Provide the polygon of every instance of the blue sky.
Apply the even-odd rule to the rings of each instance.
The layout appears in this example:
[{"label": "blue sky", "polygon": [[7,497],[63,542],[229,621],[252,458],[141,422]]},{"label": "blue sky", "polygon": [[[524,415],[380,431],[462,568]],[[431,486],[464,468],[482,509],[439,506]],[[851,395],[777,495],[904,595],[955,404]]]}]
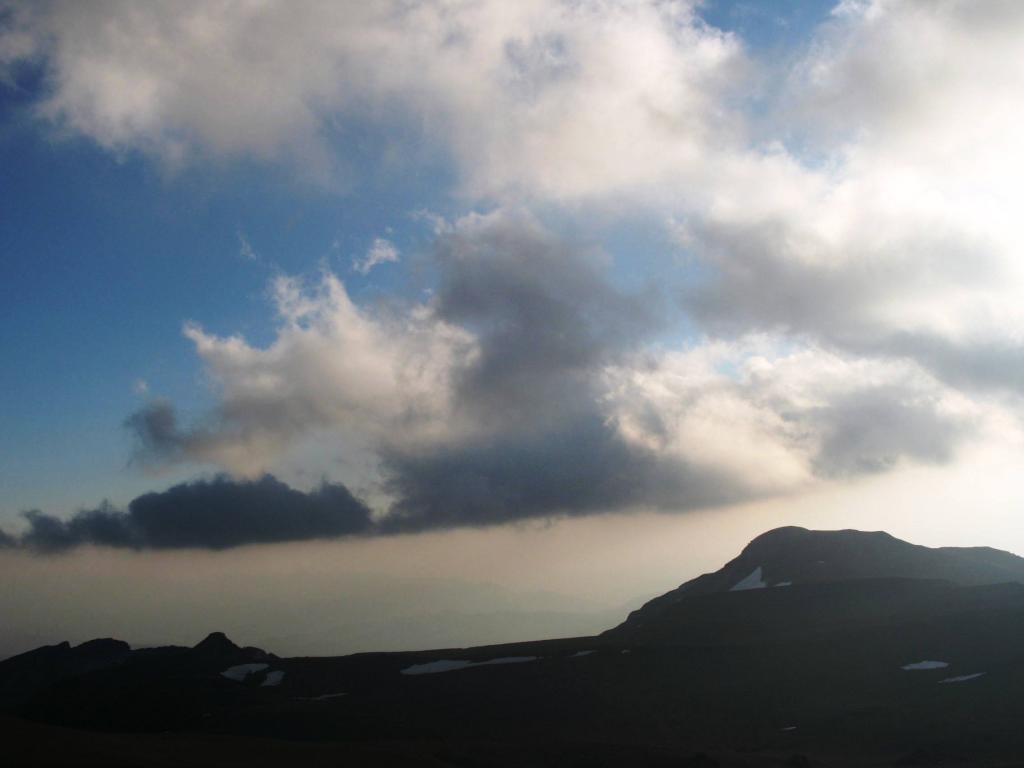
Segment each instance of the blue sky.
[{"label": "blue sky", "polygon": [[[289,173],[257,163],[234,163],[170,174],[134,152],[115,156],[84,139],[64,136],[24,114],[34,94],[4,90],[1,108],[4,119],[0,156],[5,181],[0,190],[4,215],[0,222],[3,321],[0,338],[3,360],[2,513],[7,520],[23,509],[42,507],[68,511],[104,497],[119,500],[149,488],[154,481],[129,465],[131,438],[121,424],[147,394],[174,399],[186,409],[200,409],[210,400],[201,369],[180,329],[191,318],[218,332],[241,333],[257,342],[268,339],[273,324],[267,310],[267,281],[276,273],[309,273],[324,265],[344,275],[354,295],[403,288],[396,266],[386,265],[367,278],[351,271],[352,260],[363,256],[375,237],[386,235],[403,249],[422,247],[425,227],[412,214],[422,208],[444,212],[449,208],[443,169],[424,168],[422,174],[392,178],[366,178],[360,191],[325,188],[296,181]],[[248,259],[242,252],[243,237],[257,257]],[[147,383],[148,394],[136,391],[139,380]]]}]

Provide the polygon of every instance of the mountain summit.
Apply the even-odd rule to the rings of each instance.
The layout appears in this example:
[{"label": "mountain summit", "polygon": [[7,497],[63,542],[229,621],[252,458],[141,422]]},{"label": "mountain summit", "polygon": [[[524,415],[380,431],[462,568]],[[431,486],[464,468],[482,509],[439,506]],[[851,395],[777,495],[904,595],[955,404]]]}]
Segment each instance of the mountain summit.
[{"label": "mountain summit", "polygon": [[791,526],[771,530],[753,539],[736,558],[717,571],[691,580],[658,599],[674,600],[680,597],[766,587],[775,587],[870,578],[941,579],[965,586],[1019,581],[1024,583],[1024,559],[1008,552],[985,547],[951,547],[931,548],[902,541],[885,532],[864,532],[856,530],[823,531]]}]

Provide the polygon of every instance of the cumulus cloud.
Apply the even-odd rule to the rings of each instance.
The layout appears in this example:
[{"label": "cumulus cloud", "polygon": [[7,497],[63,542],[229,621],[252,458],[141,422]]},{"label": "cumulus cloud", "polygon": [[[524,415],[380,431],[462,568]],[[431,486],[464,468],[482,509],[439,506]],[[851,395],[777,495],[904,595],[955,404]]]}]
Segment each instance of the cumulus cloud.
[{"label": "cumulus cloud", "polygon": [[384,263],[393,263],[399,261],[399,252],[396,246],[390,241],[384,238],[375,238],[371,246],[363,258],[355,260],[353,264],[353,270],[365,276],[375,267]]},{"label": "cumulus cloud", "polygon": [[[117,151],[140,150],[176,163],[207,154],[302,160],[316,170],[343,163],[351,145],[330,138],[351,120],[417,125],[453,163],[460,188],[471,195],[525,201],[600,201],[607,210],[649,208],[686,222],[686,248],[706,267],[704,284],[688,287],[686,306],[712,334],[772,330],[812,336],[855,353],[913,355],[922,364],[982,347],[1020,357],[1024,271],[1015,255],[1019,238],[1015,187],[1024,170],[1024,142],[1015,128],[1024,116],[1024,69],[1018,54],[1024,39],[1024,13],[1017,3],[842,1],[792,64],[751,62],[740,40],[703,23],[693,2],[597,2],[361,3],[110,3],[103,10],[68,2],[12,6],[0,46],[10,61],[34,57],[50,75],[38,113]],[[355,265],[366,270],[391,253],[382,243]],[[989,368],[986,385],[1016,388],[1019,376],[1003,381]],[[750,75],[754,63],[769,72],[772,85]],[[917,355],[915,346],[944,351]],[[935,366],[940,376],[958,365]]]},{"label": "cumulus cloud", "polygon": [[184,328],[220,392],[221,406],[196,424],[182,426],[171,403],[156,402],[129,417],[128,425],[139,438],[137,458],[147,464],[192,460],[218,463],[241,475],[255,476],[294,439],[322,426],[374,437],[400,428],[412,438],[436,426],[450,409],[451,377],[458,367],[457,361],[473,357],[472,337],[435,317],[426,306],[414,306],[401,316],[359,308],[352,302],[340,280],[328,272],[311,288],[294,278],[280,277],[273,284],[273,297],[279,323],[276,340],[267,348],[253,347],[240,337],[217,337],[190,323]]},{"label": "cumulus cloud", "polygon": [[637,344],[662,325],[657,308],[659,296],[652,290],[633,292],[614,285],[608,276],[608,259],[598,248],[560,238],[529,216],[499,211],[487,216],[469,215],[438,240],[435,256],[441,277],[431,309],[437,317],[473,335],[475,353],[461,368],[454,382],[458,409],[478,425],[517,430],[555,422],[593,398],[593,374]]},{"label": "cumulus cloud", "polygon": [[359,119],[412,121],[459,163],[466,189],[485,195],[523,188],[554,196],[592,195],[596,189],[641,184],[700,163],[703,144],[732,130],[722,116],[718,91],[734,82],[743,65],[736,40],[701,23],[690,2],[652,3],[629,0],[595,3],[489,0],[475,3],[401,2],[148,3],[144,5],[115,0],[89,5],[58,1],[23,7],[0,40],[9,60],[32,57],[45,65],[50,88],[38,106],[39,115],[116,151],[140,151],[177,165],[201,156],[246,156],[299,162],[309,173],[332,167],[331,139],[339,116]]},{"label": "cumulus cloud", "polygon": [[714,473],[738,495],[748,497],[799,490],[822,478],[857,475],[889,468],[904,460],[938,463],[946,461],[963,438],[972,432],[977,414],[969,401],[953,392],[915,365],[881,360],[852,359],[814,347],[788,351],[778,338],[752,337],[733,343],[713,343],[650,360],[646,367],[610,369],[607,400],[612,420],[627,441],[701,472]]},{"label": "cumulus cloud", "polygon": [[262,349],[236,337],[213,337],[189,325],[187,331],[223,395],[218,409],[187,429],[180,426],[169,403],[153,403],[128,422],[140,438],[140,456],[151,461],[212,461],[250,475],[262,472],[286,447],[325,427],[365,442],[374,456],[383,500],[379,530],[394,532],[643,507],[681,510],[800,490],[819,480],[880,471],[906,461],[945,462],[970,431],[971,406],[916,364],[878,358],[865,360],[816,347],[787,348],[784,336],[753,336],[732,343],[693,339],[681,352],[653,343],[669,322],[657,289],[627,291],[610,280],[610,264],[600,249],[560,237],[525,213],[500,210],[455,221],[439,236],[432,258],[439,279],[431,300],[382,315],[351,303],[340,280],[327,273],[312,287],[281,278],[275,296],[281,321],[276,340]]},{"label": "cumulus cloud", "polygon": [[[371,511],[342,485],[325,483],[309,493],[301,493],[268,475],[253,481],[236,481],[224,476],[177,485],[161,492],[147,493],[132,500],[125,512],[104,504],[94,509],[80,511],[67,520],[34,511],[25,514],[30,528],[16,541],[20,547],[39,552],[57,552],[88,544],[101,546],[140,549],[192,548],[223,549],[249,544],[341,537],[368,533],[371,528]],[[14,538],[7,536],[8,544],[14,546]]]},{"label": "cumulus cloud", "polygon": [[707,269],[705,281],[687,286],[683,302],[707,331],[724,336],[769,330],[815,339],[857,355],[911,359],[954,386],[1020,394],[1024,276],[1017,254],[1021,236],[1015,198],[1024,166],[1024,140],[1015,127],[1024,116],[1024,71],[1019,53],[1024,45],[1024,9],[1015,3],[893,2],[842,2],[789,75],[785,95],[775,107],[777,122],[798,139],[812,163],[788,152],[782,165],[760,165],[761,185],[749,184],[747,194],[731,185],[718,185],[714,205],[690,214],[680,232],[683,244],[697,253]]}]

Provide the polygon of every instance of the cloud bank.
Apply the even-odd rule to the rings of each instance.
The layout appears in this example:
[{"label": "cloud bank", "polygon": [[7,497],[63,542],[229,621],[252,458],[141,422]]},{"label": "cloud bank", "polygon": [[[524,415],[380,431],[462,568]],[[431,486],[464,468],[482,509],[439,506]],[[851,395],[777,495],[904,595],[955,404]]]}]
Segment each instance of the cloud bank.
[{"label": "cloud bank", "polygon": [[430,300],[381,315],[351,304],[341,280],[327,273],[314,285],[278,284],[278,337],[265,348],[252,346],[238,337],[213,337],[194,325],[185,328],[221,392],[221,406],[188,428],[180,426],[170,404],[153,404],[131,417],[143,461],[213,461],[240,474],[260,473],[295,442],[324,426],[369,443],[377,460],[379,488],[384,498],[379,530],[390,532],[500,523],[565,514],[583,514],[639,507],[683,510],[791,492],[821,480],[879,472],[906,461],[944,462],[974,429],[977,413],[967,400],[910,360],[856,359],[819,347],[788,348],[782,337],[757,335],[720,343],[696,338],[681,351],[653,342],[671,323],[665,289],[627,290],[610,281],[603,252],[558,237],[529,215],[502,211],[458,220],[438,239],[431,257],[440,279]]},{"label": "cloud bank", "polygon": [[147,493],[132,500],[124,512],[105,504],[93,509],[80,511],[67,520],[34,511],[25,514],[29,528],[18,539],[2,533],[9,545],[46,553],[59,552],[83,545],[141,549],[196,548],[220,550],[248,544],[328,538],[365,534],[371,530],[371,512],[342,485],[325,483],[307,494],[297,491],[268,475],[252,481],[236,481],[224,476],[176,485],[163,492]]}]

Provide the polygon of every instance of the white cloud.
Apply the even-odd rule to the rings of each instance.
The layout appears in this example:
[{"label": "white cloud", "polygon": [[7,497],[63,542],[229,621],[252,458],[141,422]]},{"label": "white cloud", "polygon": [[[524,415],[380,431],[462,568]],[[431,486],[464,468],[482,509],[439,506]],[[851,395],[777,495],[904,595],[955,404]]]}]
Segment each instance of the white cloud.
[{"label": "white cloud", "polygon": [[399,252],[396,246],[388,239],[377,237],[373,242],[363,258],[355,260],[353,264],[353,269],[360,274],[367,275],[375,267],[384,263],[395,262],[399,261]]},{"label": "white cloud", "polygon": [[178,438],[187,457],[217,463],[245,476],[259,473],[289,445],[321,428],[329,428],[363,439],[377,440],[399,428],[411,444],[443,422],[450,407],[450,377],[460,361],[472,357],[472,342],[466,334],[431,317],[425,306],[414,307],[402,316],[377,315],[353,304],[340,280],[326,273],[319,283],[307,289],[294,278],[278,277],[272,291],[279,321],[275,342],[264,348],[254,347],[238,336],[215,337],[193,323],[185,328],[219,393],[221,404],[216,414]]},{"label": "white cloud", "polygon": [[246,235],[243,231],[239,230],[238,234],[239,244],[239,255],[244,259],[250,261],[258,261],[259,257],[253,248]]},{"label": "white cloud", "polygon": [[37,6],[2,41],[10,56],[44,56],[52,90],[39,106],[40,114],[115,151],[140,150],[174,166],[204,155],[288,159],[320,177],[335,170],[328,134],[337,129],[337,116],[376,120],[411,119],[457,161],[464,189],[480,196],[521,191],[555,197],[589,197],[611,189],[649,184],[706,164],[707,145],[725,140],[735,129],[720,94],[738,79],[743,60],[736,40],[698,22],[690,2],[655,3],[632,0],[581,3],[540,0],[473,2],[341,2],[137,3],[111,0],[98,4],[58,2]]},{"label": "white cloud", "polygon": [[1024,7],[1017,3],[887,2],[843,3],[790,74],[773,119],[805,149],[803,156],[784,151],[755,160],[737,155],[710,189],[709,204],[686,212],[685,243],[709,266],[707,283],[690,287],[690,305],[707,331],[728,335],[767,330],[815,339],[851,353],[911,358],[957,386],[1020,390],[1024,377],[1020,362],[1024,344],[1024,267],[1018,257],[1022,242],[1016,198],[1024,166],[1024,139],[1016,127],[1024,117]]},{"label": "white cloud", "polygon": [[686,351],[664,353],[626,367],[611,367],[605,372],[608,382],[606,402],[610,419],[628,442],[703,471],[717,474],[753,496],[801,490],[825,477],[889,469],[904,459],[941,462],[950,458],[951,447],[980,415],[976,407],[911,363],[851,358],[814,347],[792,348],[779,338],[753,336],[732,343],[710,342]]}]

